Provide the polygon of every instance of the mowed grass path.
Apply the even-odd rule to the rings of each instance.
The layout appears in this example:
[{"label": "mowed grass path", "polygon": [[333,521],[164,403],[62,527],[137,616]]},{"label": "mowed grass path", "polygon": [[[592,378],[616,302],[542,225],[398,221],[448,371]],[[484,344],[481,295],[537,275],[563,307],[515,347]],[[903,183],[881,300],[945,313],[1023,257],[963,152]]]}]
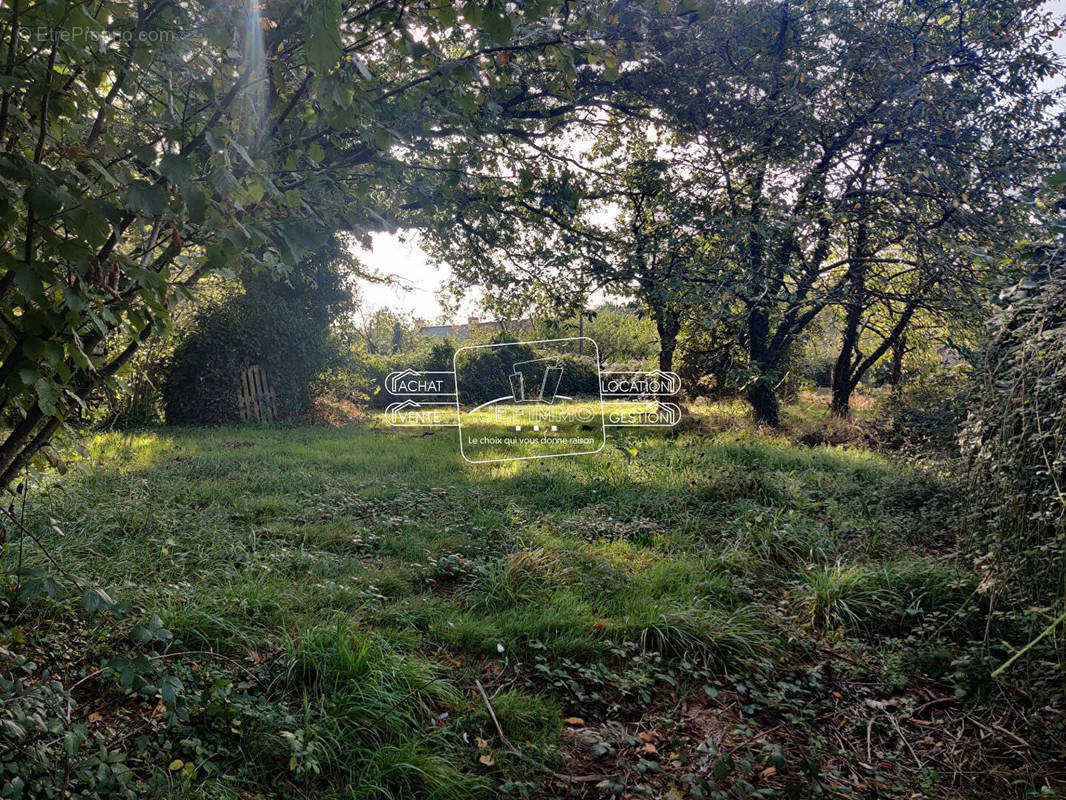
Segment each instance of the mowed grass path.
[{"label": "mowed grass path", "polygon": [[[799,631],[833,631],[857,637],[899,622],[895,603],[929,595],[949,571],[922,552],[935,545],[941,505],[932,481],[863,449],[804,448],[753,430],[628,433],[597,455],[489,465],[467,465],[459,455],[455,430],[394,429],[376,423],[346,428],[160,430],[95,436],[88,445],[99,463],[32,498],[31,515],[56,518],[66,535],[47,541],[59,562],[147,613],[157,613],[185,650],[210,650],[250,665],[276,654],[287,681],[269,687],[270,700],[330,721],[313,756],[266,728],[245,739],[238,762],[206,754],[186,776],[188,793],[229,798],[262,782],[283,793],[346,797],[471,797],[521,779],[535,782],[537,771],[497,750],[486,765],[474,740],[495,735],[474,687],[475,678],[495,687],[497,711],[511,739],[543,761],[558,764],[562,718],[576,714],[607,719],[631,702],[648,702],[663,688],[648,657],[701,665],[701,675],[775,662],[788,666]],[[574,669],[582,676],[571,684],[557,678]]]}]

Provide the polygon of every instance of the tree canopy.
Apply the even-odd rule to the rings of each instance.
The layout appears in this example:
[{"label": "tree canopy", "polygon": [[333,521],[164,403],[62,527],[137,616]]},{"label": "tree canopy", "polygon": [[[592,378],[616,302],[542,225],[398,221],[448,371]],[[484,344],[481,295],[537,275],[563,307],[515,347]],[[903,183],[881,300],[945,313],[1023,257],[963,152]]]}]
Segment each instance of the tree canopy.
[{"label": "tree canopy", "polygon": [[[460,16],[451,4],[323,1],[228,4],[159,0],[139,4],[64,2],[28,4],[15,0],[3,21],[0,76],[0,222],[4,244],[0,266],[0,409],[13,427],[0,446],[0,484],[7,484],[95,390],[119,371],[149,334],[165,330],[174,304],[206,273],[264,269],[286,274],[337,230],[359,236],[388,227],[402,208],[441,202],[466,190],[452,163],[477,151],[472,143],[507,126],[516,135],[538,123],[538,96],[513,89],[524,75],[565,71],[585,24],[558,4],[532,1],[516,9],[496,1],[466,3]],[[499,101],[502,92],[509,96],[506,113]]]},{"label": "tree canopy", "polygon": [[[644,192],[665,180],[669,201],[685,220],[670,229],[695,247],[702,268],[688,271],[685,283],[702,284],[715,305],[735,303],[744,318],[749,367],[747,393],[758,418],[773,425],[779,421],[774,387],[796,339],[828,306],[851,305],[876,274],[897,303],[890,328],[903,330],[917,306],[938,307],[983,283],[981,252],[1024,231],[1031,221],[1016,201],[1062,154],[1061,90],[1041,88],[1059,67],[1050,46],[1055,24],[1036,2],[878,3],[832,2],[736,2],[716,4],[711,14],[701,7],[635,3],[607,19],[604,38],[619,43],[608,58],[578,64],[573,112],[552,136],[512,142],[512,178],[485,177],[456,210],[443,209],[436,230],[461,229],[466,237],[446,239],[441,252],[471,282],[513,288],[535,269],[542,284],[556,263],[564,274],[578,264],[595,274],[613,247],[619,255],[611,284],[618,293],[640,293],[641,254],[620,244],[634,232],[620,176],[661,162],[665,173],[637,181]],[[837,374],[850,385],[870,366],[850,346]],[[655,151],[651,161],[633,145],[636,138]]]}]

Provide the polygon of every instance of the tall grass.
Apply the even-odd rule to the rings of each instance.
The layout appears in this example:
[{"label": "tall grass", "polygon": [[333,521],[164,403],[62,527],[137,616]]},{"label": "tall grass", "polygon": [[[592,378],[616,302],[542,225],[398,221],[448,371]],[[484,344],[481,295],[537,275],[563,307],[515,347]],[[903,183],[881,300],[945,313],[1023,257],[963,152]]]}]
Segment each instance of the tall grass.
[{"label": "tall grass", "polygon": [[455,750],[455,733],[438,723],[464,704],[463,697],[440,670],[421,659],[403,657],[377,635],[337,622],[308,630],[288,642],[283,693],[303,697],[305,727],[282,734],[290,748],[290,771],[304,778],[306,787],[343,787],[343,796],[356,798],[471,798],[485,795],[485,779],[459,766],[463,759]]},{"label": "tall grass", "polygon": [[[229,798],[268,787],[277,795],[331,798],[472,798],[487,795],[516,769],[505,761],[486,769],[461,734],[493,735],[482,707],[469,700],[474,680],[500,675],[496,711],[514,741],[527,740],[546,760],[559,750],[562,716],[576,713],[574,698],[538,676],[565,667],[573,681],[600,681],[594,695],[606,696],[619,672],[698,661],[701,669],[731,673],[784,657],[798,617],[817,636],[900,632],[935,608],[956,607],[966,581],[931,561],[899,558],[899,545],[927,532],[928,519],[893,487],[901,467],[857,448],[796,448],[780,436],[732,427],[720,433],[638,434],[630,438],[635,457],[610,447],[596,456],[480,466],[463,463],[452,431],[425,436],[370,426],[343,429],[220,428],[100,436],[90,443],[98,464],[32,496],[28,518],[36,528],[53,516],[65,533],[41,538],[68,571],[116,591],[138,613],[157,613],[184,648],[214,651],[238,663],[270,659],[269,681],[253,689],[263,703],[284,710],[285,725],[252,725],[236,735],[244,760],[225,780],[199,781],[185,788],[195,796]],[[25,562],[47,569],[48,560],[28,541]],[[632,680],[654,689],[656,667]]]},{"label": "tall grass", "polygon": [[825,565],[811,569],[794,594],[803,623],[820,630],[835,628],[869,634],[902,635],[919,623],[928,614],[936,610],[954,616],[975,588],[972,579],[958,570],[924,559],[905,558],[896,561],[871,565]]}]

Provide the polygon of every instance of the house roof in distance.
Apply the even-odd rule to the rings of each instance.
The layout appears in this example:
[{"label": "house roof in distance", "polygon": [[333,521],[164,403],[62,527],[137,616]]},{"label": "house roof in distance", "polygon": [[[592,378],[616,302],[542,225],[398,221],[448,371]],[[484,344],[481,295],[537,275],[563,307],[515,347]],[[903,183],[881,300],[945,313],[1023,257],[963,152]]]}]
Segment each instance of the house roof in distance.
[{"label": "house roof in distance", "polygon": [[418,333],[429,336],[445,337],[463,340],[469,338],[477,331],[519,331],[527,329],[531,325],[532,321],[528,319],[513,321],[483,321],[477,317],[470,316],[466,324],[423,326],[418,329]]}]

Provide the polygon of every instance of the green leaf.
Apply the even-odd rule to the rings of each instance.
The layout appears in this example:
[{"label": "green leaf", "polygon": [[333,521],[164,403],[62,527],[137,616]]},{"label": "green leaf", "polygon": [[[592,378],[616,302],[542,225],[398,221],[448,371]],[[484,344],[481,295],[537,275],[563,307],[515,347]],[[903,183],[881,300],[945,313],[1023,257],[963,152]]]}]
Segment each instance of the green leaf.
[{"label": "green leaf", "polygon": [[493,5],[488,11],[484,19],[484,28],[494,43],[501,45],[505,44],[510,40],[513,33],[513,26],[509,18],[501,7]]},{"label": "green leaf", "polygon": [[124,202],[134,211],[149,216],[158,216],[166,207],[166,194],[161,187],[149,184],[143,181],[134,181],[123,194]]},{"label": "green leaf", "polygon": [[107,217],[86,203],[70,210],[65,216],[65,218],[85,244],[94,249],[102,245],[107,239],[110,234],[111,226]]},{"label": "green leaf", "polygon": [[454,27],[457,21],[457,18],[454,6],[449,1],[441,4],[434,10],[430,12],[437,18],[444,28],[448,29]]},{"label": "green leaf", "polygon": [[109,609],[115,604],[115,600],[106,592],[100,589],[90,588],[82,595],[81,602],[86,611],[91,614],[103,610]]},{"label": "green leaf", "polygon": [[92,258],[94,250],[85,246],[82,242],[75,239],[70,239],[57,243],[55,250],[60,257],[68,261],[75,263],[87,263]]},{"label": "green leaf", "polygon": [[220,197],[226,197],[236,193],[240,190],[240,186],[233,174],[229,169],[222,165],[218,165],[213,169],[208,177],[208,182]]},{"label": "green leaf", "polygon": [[182,155],[168,153],[162,157],[159,167],[161,173],[170,181],[174,183],[181,183],[186,182],[193,178],[196,172],[195,168],[190,159]]},{"label": "green leaf", "polygon": [[202,189],[197,185],[192,185],[182,189],[182,195],[184,199],[187,211],[189,221],[195,224],[200,224],[205,221],[208,204],[208,198]]},{"label": "green leaf", "polygon": [[25,366],[27,367],[20,367],[18,371],[19,376],[25,386],[30,387],[34,385],[41,377],[39,371],[34,367]]},{"label": "green leaf", "polygon": [[66,350],[71,359],[78,366],[83,369],[88,369],[91,363],[89,358],[84,352],[78,343],[70,342],[67,346]]},{"label": "green leaf", "polygon": [[45,359],[53,368],[63,360],[63,348],[58,342],[50,340],[45,342]]},{"label": "green leaf", "polygon": [[45,341],[39,338],[31,338],[26,340],[23,346],[23,352],[31,359],[35,361],[39,361],[44,358],[45,350]]},{"label": "green leaf", "polygon": [[20,77],[0,75],[0,89],[7,91],[23,88],[31,83],[27,77]]},{"label": "green leaf", "polygon": [[1045,181],[1047,185],[1053,188],[1062,185],[1066,182],[1066,170],[1059,170],[1046,178]]},{"label": "green leaf", "polygon": [[210,264],[212,269],[217,270],[236,265],[239,253],[235,250],[230,242],[224,238],[208,246],[205,252],[206,260]]},{"label": "green leaf", "polygon": [[246,191],[249,198],[252,203],[258,203],[263,197],[265,192],[265,188],[262,182],[256,178],[252,178],[248,183],[246,187]]},{"label": "green leaf", "polygon": [[51,191],[38,185],[31,185],[26,188],[24,196],[30,207],[38,217],[48,217],[59,211],[62,205],[61,200]]},{"label": "green leaf", "polygon": [[481,7],[474,2],[469,2],[464,5],[462,12],[463,17],[467,23],[474,27],[480,27],[483,17],[482,11]]},{"label": "green leaf", "polygon": [[71,311],[78,312],[83,311],[86,307],[86,302],[76,290],[69,286],[63,286],[63,292],[64,302]]},{"label": "green leaf", "polygon": [[309,63],[317,73],[324,74],[336,65],[342,54],[342,45],[340,37],[340,30],[342,10],[340,0],[316,0],[311,6],[310,14],[307,20],[305,54]]},{"label": "green leaf", "polygon": [[616,80],[619,76],[619,63],[617,57],[612,54],[605,54],[604,59],[605,68],[604,75],[605,79],[612,82]]},{"label": "green leaf", "polygon": [[44,286],[40,279],[29,265],[25,263],[21,263],[16,266],[14,280],[17,287],[22,294],[29,299],[39,301],[43,299],[44,293]]},{"label": "green leaf", "polygon": [[56,410],[56,404],[61,394],[59,389],[52,385],[52,383],[42,377],[38,379],[34,386],[38,400],[39,407],[48,415],[54,414]]}]

